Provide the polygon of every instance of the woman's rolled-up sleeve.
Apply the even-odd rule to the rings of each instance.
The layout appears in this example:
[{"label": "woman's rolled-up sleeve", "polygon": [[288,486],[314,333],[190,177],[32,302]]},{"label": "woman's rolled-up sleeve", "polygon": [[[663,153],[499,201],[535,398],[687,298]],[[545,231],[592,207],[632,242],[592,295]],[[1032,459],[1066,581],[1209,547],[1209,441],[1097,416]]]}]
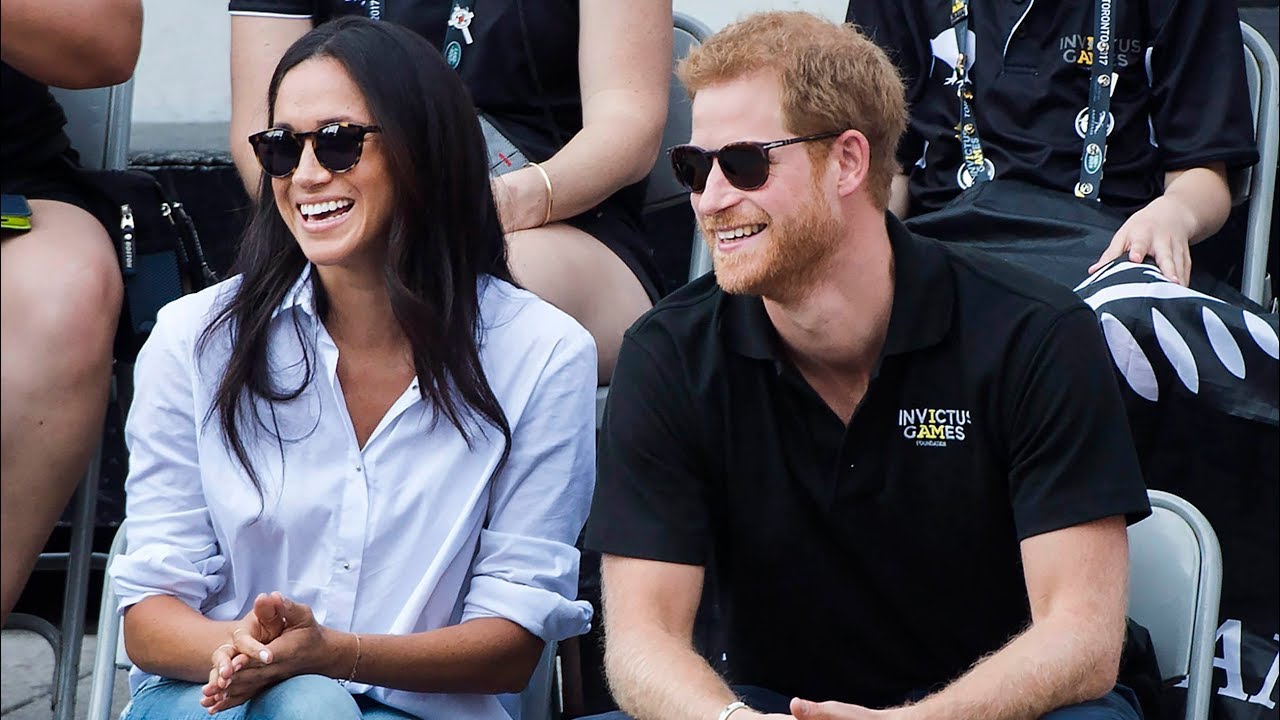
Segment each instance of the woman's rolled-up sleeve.
[{"label": "woman's rolled-up sleeve", "polygon": [[150,596],[170,595],[198,610],[225,583],[221,574],[224,564],[210,519],[199,472],[194,386],[194,336],[204,328],[202,314],[191,312],[192,298],[184,298],[160,310],[155,328],[139,354],[135,369],[135,392],[125,430],[130,457],[126,491],[127,552],[114,560],[109,570],[122,610]]},{"label": "woman's rolled-up sleeve", "polygon": [[592,612],[589,602],[577,601],[579,553],[574,545],[584,524],[594,488],[596,355],[593,339],[579,327],[576,331],[558,344],[541,371],[529,399],[513,429],[510,459],[491,489],[490,512],[472,568],[473,578],[465,600],[462,621],[483,617],[500,617],[513,621],[546,641],[559,641],[588,631]]}]

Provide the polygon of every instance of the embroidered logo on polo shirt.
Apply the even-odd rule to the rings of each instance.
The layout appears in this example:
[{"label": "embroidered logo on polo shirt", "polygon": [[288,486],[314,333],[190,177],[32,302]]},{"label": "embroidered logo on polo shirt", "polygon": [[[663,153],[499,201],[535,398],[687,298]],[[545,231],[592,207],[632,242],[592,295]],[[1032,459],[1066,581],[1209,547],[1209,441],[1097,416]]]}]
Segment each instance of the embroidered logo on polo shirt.
[{"label": "embroidered logo on polo shirt", "polygon": [[932,408],[899,409],[899,424],[902,429],[904,438],[912,440],[917,447],[946,447],[949,442],[962,442],[966,440],[966,426],[971,425],[971,413],[967,410]]}]

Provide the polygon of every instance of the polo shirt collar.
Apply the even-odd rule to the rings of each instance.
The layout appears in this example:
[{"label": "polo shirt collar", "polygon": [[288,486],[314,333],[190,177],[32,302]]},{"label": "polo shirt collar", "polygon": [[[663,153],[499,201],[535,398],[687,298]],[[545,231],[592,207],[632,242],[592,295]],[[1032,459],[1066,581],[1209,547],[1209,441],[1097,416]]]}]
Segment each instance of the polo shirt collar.
[{"label": "polo shirt collar", "polygon": [[[954,280],[943,249],[937,241],[915,236],[892,214],[886,212],[886,224],[894,260],[894,299],[882,357],[910,352],[930,346],[942,340],[950,328],[954,301]],[[760,296],[722,294],[719,328],[729,347],[740,354],[754,359],[780,361],[785,359],[785,353]]]}]

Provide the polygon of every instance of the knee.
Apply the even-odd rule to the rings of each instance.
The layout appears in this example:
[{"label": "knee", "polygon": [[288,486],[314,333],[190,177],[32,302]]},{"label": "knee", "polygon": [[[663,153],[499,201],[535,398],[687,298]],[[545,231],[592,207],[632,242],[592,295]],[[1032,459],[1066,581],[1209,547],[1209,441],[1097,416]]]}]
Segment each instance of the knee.
[{"label": "knee", "polygon": [[[110,351],[123,297],[122,277],[114,253],[109,246],[100,252],[93,252],[71,259],[59,268],[32,271],[32,276],[21,284],[27,289],[20,302],[16,303],[26,317],[23,323],[36,346],[75,347],[83,350],[86,361]],[[78,355],[83,353],[67,353],[69,361]]]},{"label": "knee", "polygon": [[316,718],[331,718],[335,720],[357,720],[362,717],[361,711],[349,692],[333,679],[319,675],[301,675],[289,679],[273,687],[251,702],[248,714],[250,718],[271,718],[275,720],[312,720]]}]

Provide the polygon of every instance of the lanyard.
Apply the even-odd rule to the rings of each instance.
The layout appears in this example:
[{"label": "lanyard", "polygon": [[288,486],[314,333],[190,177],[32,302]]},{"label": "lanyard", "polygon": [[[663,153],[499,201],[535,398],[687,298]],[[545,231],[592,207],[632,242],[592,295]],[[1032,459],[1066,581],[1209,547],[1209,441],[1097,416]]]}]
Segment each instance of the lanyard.
[{"label": "lanyard", "polygon": [[[1076,197],[1098,200],[1106,151],[1107,134],[1110,123],[1110,102],[1115,80],[1112,70],[1113,60],[1112,0],[1094,0],[1094,26],[1088,119],[1081,159],[1080,175],[1074,190]],[[984,155],[972,106],[974,96],[972,82],[968,74],[970,52],[969,43],[969,0],[952,0],[950,23],[954,33],[958,52],[954,75],[945,84],[955,85],[960,104],[960,121],[957,126],[962,153],[962,179],[967,177],[970,182],[961,184],[965,188],[992,180],[989,165]]]},{"label": "lanyard", "polygon": [[1109,110],[1116,77],[1112,72],[1113,31],[1112,26],[1112,0],[1096,0],[1095,5],[1094,31],[1092,48],[1093,52],[1088,113],[1088,123],[1084,138],[1079,179],[1074,190],[1076,197],[1098,200],[1106,153],[1107,139],[1111,116]]},{"label": "lanyard", "polygon": [[972,106],[974,94],[968,72],[970,50],[968,40],[968,12],[969,0],[953,0],[950,21],[955,37],[958,53],[953,77],[946,82],[956,85],[956,92],[961,105],[960,121],[957,128],[962,150],[963,175],[967,174],[971,185],[985,183],[991,179],[980,140]]},{"label": "lanyard", "polygon": [[448,19],[444,42],[444,56],[447,63],[456,70],[461,63],[464,47],[473,44],[474,40],[470,31],[469,27],[474,17],[474,8],[479,0],[458,0],[454,4]]}]

